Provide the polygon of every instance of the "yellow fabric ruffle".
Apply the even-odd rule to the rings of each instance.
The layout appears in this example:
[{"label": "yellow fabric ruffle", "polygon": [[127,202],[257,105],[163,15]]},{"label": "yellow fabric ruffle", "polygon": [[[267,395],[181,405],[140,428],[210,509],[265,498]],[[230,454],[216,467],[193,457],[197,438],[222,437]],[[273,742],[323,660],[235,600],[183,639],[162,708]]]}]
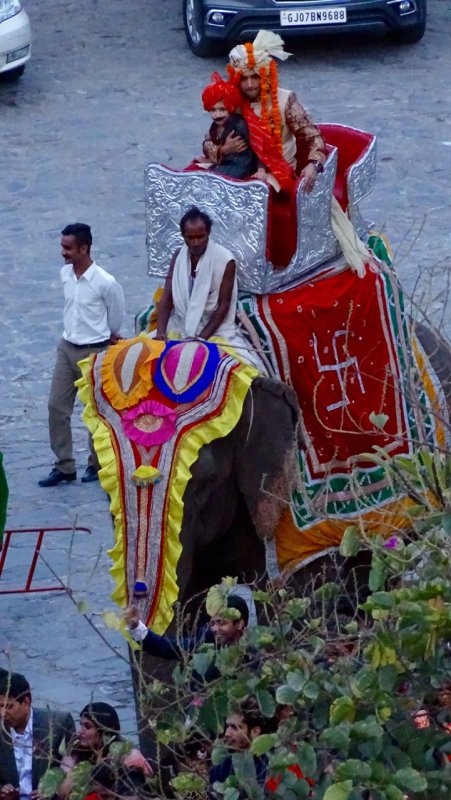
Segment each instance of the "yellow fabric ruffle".
[{"label": "yellow fabric ruffle", "polygon": [[147,332],[153,332],[157,327],[157,319],[158,305],[163,295],[164,287],[158,287],[154,294],[153,301],[154,306],[151,312],[150,312],[146,328]]},{"label": "yellow fabric ruffle", "polygon": [[444,449],[447,447],[447,432],[445,424],[447,416],[446,409],[444,409],[442,399],[435,385],[434,380],[428,367],[428,362],[416,336],[412,336],[411,339],[413,354],[421,381],[430,402],[435,426],[435,433],[438,445]]},{"label": "yellow fabric ruffle", "polygon": [[127,602],[126,569],[124,554],[124,537],[123,512],[120,489],[120,473],[118,463],[114,449],[112,445],[113,439],[108,425],[98,416],[96,408],[91,380],[91,374],[94,356],[91,356],[77,363],[83,376],[75,382],[78,389],[78,395],[84,406],[83,418],[93,438],[95,450],[100,464],[99,479],[101,486],[110,498],[110,508],[114,521],[114,535],[115,545],[107,552],[113,561],[110,571],[116,586],[111,598],[120,606],[125,606]]}]

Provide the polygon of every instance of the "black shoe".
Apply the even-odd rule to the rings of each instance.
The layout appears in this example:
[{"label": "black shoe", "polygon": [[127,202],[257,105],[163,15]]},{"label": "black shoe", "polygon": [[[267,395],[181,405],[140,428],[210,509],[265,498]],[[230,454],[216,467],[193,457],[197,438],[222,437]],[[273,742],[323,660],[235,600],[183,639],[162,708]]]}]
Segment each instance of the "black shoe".
[{"label": "black shoe", "polygon": [[91,466],[88,466],[84,474],[81,479],[82,484],[83,483],[88,483],[92,482],[100,480],[99,479],[97,470]]},{"label": "black shoe", "polygon": [[64,482],[70,482],[76,480],[76,472],[66,473],[62,472],[56,468],[53,468],[47,478],[43,479],[38,482],[40,487],[52,487]]}]

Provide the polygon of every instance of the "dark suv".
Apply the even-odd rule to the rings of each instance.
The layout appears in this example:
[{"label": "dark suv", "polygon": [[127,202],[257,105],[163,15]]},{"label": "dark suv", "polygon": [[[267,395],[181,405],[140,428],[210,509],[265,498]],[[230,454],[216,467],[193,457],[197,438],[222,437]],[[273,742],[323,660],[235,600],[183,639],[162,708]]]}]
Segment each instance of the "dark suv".
[{"label": "dark suv", "polygon": [[395,40],[401,43],[413,43],[419,41],[425,32],[427,0],[221,0],[183,0],[184,26],[188,43],[191,49],[197,56],[204,57],[220,52],[225,45],[253,39],[260,28],[265,28],[280,33],[284,39],[288,37],[329,33],[357,32],[374,29],[384,30],[390,33]]}]

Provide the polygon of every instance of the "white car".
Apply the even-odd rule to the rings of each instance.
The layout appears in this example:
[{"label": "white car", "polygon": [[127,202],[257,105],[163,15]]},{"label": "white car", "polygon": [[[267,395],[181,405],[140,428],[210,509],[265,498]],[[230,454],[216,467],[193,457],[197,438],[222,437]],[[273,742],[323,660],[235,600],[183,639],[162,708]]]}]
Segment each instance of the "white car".
[{"label": "white car", "polygon": [[29,19],[19,0],[0,0],[0,75],[13,80],[19,78],[23,73],[25,66],[31,55],[31,29]]}]

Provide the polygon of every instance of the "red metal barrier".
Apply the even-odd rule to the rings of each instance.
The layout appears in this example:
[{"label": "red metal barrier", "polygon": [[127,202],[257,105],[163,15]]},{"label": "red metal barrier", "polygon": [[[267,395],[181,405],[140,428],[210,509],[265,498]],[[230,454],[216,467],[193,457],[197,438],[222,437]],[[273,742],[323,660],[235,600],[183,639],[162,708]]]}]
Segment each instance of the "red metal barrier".
[{"label": "red metal barrier", "polygon": [[91,529],[83,527],[58,527],[46,528],[18,529],[5,530],[3,540],[3,546],[0,552],[0,583],[12,535],[24,534],[37,534],[38,536],[24,588],[10,589],[0,589],[0,595],[9,594],[46,592],[55,591],[62,591],[64,588],[61,582],[55,585],[42,587],[32,587],[32,583],[42,544],[45,534],[49,532],[83,532],[91,535]]}]

